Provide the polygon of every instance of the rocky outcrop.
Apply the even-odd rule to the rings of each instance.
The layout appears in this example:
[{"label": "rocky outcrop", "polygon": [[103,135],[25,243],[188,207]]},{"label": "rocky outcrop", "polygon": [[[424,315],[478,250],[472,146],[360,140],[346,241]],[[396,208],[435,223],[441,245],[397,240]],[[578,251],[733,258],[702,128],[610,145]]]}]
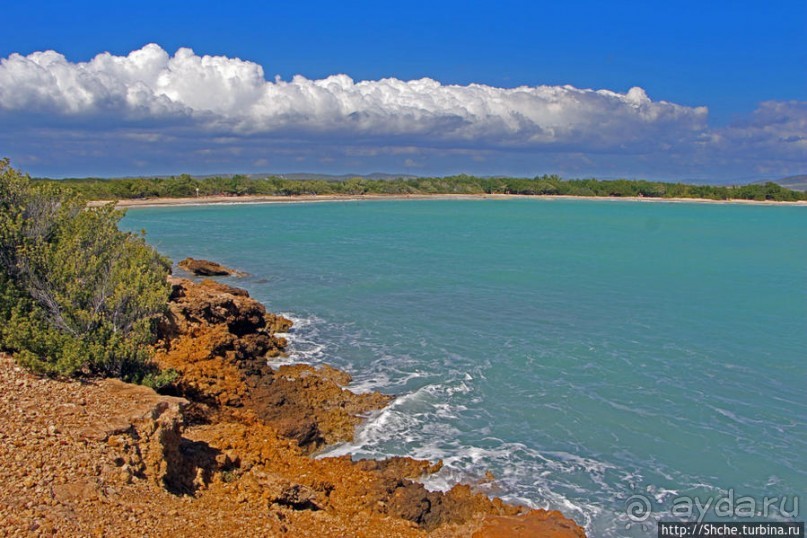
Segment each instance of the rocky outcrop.
[{"label": "rocky outcrop", "polygon": [[491,516],[484,519],[479,529],[473,534],[473,538],[499,538],[528,537],[555,538],[569,538],[574,537],[585,538],[585,534],[582,528],[566,518],[559,511],[550,511],[534,510],[522,516]]},{"label": "rocky outcrop", "polygon": [[160,326],[161,341],[156,359],[163,368],[172,368],[181,374],[175,388],[177,393],[207,407],[207,412],[242,419],[249,415],[271,424],[282,434],[296,441],[308,453],[330,443],[351,440],[362,414],[381,408],[389,402],[389,397],[376,393],[356,394],[343,388],[351,381],[348,374],[329,367],[315,368],[305,365],[285,365],[273,370],[266,359],[283,354],[287,342],[277,333],[289,330],[291,322],[283,317],[267,313],[263,305],[251,298],[246,291],[209,280],[197,284],[185,279],[172,279],[172,292],[169,312]]},{"label": "rocky outcrop", "polygon": [[170,310],[161,324],[157,361],[180,372],[171,397],[159,395],[146,388],[109,380],[93,382],[62,382],[36,378],[14,366],[10,358],[0,356],[0,483],[0,527],[13,535],[217,536],[407,537],[536,536],[567,538],[584,536],[581,528],[556,512],[527,509],[491,499],[463,484],[444,493],[428,491],[417,479],[440,468],[440,464],[406,458],[354,461],[349,456],[314,459],[309,452],[328,443],[351,438],[361,413],[384,406],[389,397],[374,393],[357,395],[345,388],[351,378],[340,370],[302,365],[269,366],[267,359],[283,353],[286,344],[279,332],[289,330],[290,321],[269,313],[244,291],[207,280],[198,284],[174,278]]},{"label": "rocky outcrop", "polygon": [[[175,368],[181,375],[177,388],[182,395],[208,406],[208,415],[218,418],[210,424],[198,426],[189,431],[189,438],[230,455],[230,474],[240,495],[249,498],[259,495],[275,508],[297,512],[320,512],[346,514],[366,513],[411,524],[413,529],[432,532],[463,527],[467,535],[479,525],[519,528],[527,522],[534,527],[535,514],[528,520],[516,516],[530,512],[473,491],[470,486],[457,486],[446,493],[429,491],[414,479],[439,469],[440,465],[408,458],[354,462],[348,457],[313,460],[305,455],[330,443],[351,440],[363,413],[384,407],[391,398],[378,393],[356,394],[345,388],[351,380],[349,374],[327,366],[319,368],[300,364],[271,367],[266,358],[283,354],[286,342],[276,333],[289,330],[290,321],[269,313],[245,291],[211,281],[196,283],[174,278],[170,311],[162,330],[163,341],[157,359],[163,367]],[[546,525],[564,521],[570,530],[579,531],[578,526],[556,514],[539,511]],[[491,517],[512,519],[486,520]]]},{"label": "rocky outcrop", "polygon": [[125,455],[121,468],[123,472],[142,478],[148,478],[154,482],[175,489],[183,486],[184,462],[180,449],[183,420],[182,407],[188,403],[184,399],[159,395],[147,387],[129,384],[110,378],[99,383],[100,388],[112,397],[128,402],[127,408],[118,410],[106,409],[107,418],[94,423],[90,430],[84,430],[84,435],[106,442],[110,446],[122,450]]},{"label": "rocky outcrop", "polygon": [[362,420],[361,416],[370,411],[382,408],[388,404],[391,398],[376,392],[357,394],[343,388],[352,380],[348,374],[327,366],[316,368],[306,365],[283,365],[272,372],[271,383],[265,377],[254,375],[247,378],[247,385],[250,390],[252,408],[259,418],[274,425],[281,434],[294,439],[306,450],[314,450],[328,444],[352,440],[356,428]]},{"label": "rocky outcrop", "polygon": [[[190,457],[186,449],[189,441],[183,437],[185,399],[160,395],[146,387],[127,384],[117,380],[102,380],[94,382],[60,381],[36,378],[16,366],[10,357],[0,355],[0,478],[0,534],[11,536],[61,535],[88,536],[96,534],[96,529],[119,529],[112,533],[127,536],[160,535],[158,527],[147,521],[140,522],[140,516],[153,511],[152,520],[159,512],[149,499],[168,505],[177,497],[170,492],[193,492],[210,482],[212,475],[204,470],[205,460]],[[172,507],[177,511],[183,503],[175,502]]]},{"label": "rocky outcrop", "polygon": [[198,276],[242,276],[243,273],[209,260],[189,258],[179,261],[178,266],[186,271]]}]

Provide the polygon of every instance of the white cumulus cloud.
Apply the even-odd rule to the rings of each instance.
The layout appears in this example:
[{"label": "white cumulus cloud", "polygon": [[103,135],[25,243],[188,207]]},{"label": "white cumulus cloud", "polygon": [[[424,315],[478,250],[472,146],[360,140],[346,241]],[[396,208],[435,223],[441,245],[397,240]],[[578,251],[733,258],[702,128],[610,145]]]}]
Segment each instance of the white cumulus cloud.
[{"label": "white cumulus cloud", "polygon": [[260,64],[222,56],[200,56],[184,47],[171,56],[154,43],[123,57],[102,53],[88,62],[72,63],[55,51],[38,52],[25,56],[14,54],[0,62],[0,108],[6,112],[43,113],[75,118],[103,115],[123,121],[187,116],[201,127],[240,134],[343,133],[365,136],[429,137],[438,142],[483,142],[487,144],[525,146],[585,143],[602,149],[640,142],[648,134],[666,133],[664,138],[677,137],[703,128],[707,113],[704,107],[693,108],[650,99],[641,88],[632,88],[626,93],[553,86],[523,87],[508,89],[475,84],[465,86],[445,85],[431,79],[404,81],[393,78],[357,82],[345,75],[335,75],[316,81],[298,75],[290,81],[267,81]]},{"label": "white cumulus cloud", "polygon": [[424,174],[462,170],[495,173],[557,172],[578,175],[589,174],[735,178],[766,174],[803,173],[803,162],[807,161],[807,102],[763,102],[751,116],[725,128],[709,128],[707,109],[651,99],[640,86],[624,92],[544,85],[503,88],[481,84],[449,85],[428,78],[406,81],[393,78],[357,81],[342,73],[315,81],[298,75],[290,80],[268,79],[259,63],[221,56],[201,56],[184,47],[172,55],[154,43],[121,57],[105,52],[86,62],[71,62],[55,50],[0,58],[0,155],[39,167],[45,173],[87,173],[154,171],[233,171],[255,166],[283,169],[325,168],[329,171],[402,170],[416,165]]}]

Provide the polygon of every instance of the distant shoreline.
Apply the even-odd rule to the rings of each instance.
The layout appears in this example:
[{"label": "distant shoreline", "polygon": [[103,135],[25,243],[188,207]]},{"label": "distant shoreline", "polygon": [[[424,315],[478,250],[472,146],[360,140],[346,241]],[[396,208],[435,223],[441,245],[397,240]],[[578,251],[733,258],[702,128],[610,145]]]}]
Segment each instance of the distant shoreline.
[{"label": "distant shoreline", "polygon": [[[367,194],[363,195],[249,195],[237,196],[229,195],[171,198],[118,199],[116,206],[120,208],[188,206],[248,204],[293,203],[382,200],[387,200],[472,199],[530,199],[553,200],[594,200],[609,201],[642,202],[693,203],[792,206],[807,206],[807,201],[795,201],[753,200],[739,199],[719,200],[700,198],[625,197],[554,195],[486,194]],[[112,202],[114,200],[95,200],[89,202],[88,206],[95,207]]]}]

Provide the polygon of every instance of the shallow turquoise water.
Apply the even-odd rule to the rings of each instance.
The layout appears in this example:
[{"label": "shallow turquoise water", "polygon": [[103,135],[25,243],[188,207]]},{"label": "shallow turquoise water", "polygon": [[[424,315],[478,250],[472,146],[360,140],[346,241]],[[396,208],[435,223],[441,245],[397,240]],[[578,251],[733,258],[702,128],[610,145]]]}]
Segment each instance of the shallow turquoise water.
[{"label": "shallow turquoise water", "polygon": [[352,372],[357,390],[376,389],[399,396],[389,408],[368,420],[352,445],[332,448],[330,454],[350,452],[362,457],[404,454],[445,461],[446,466],[426,484],[441,489],[461,480],[474,482],[488,469],[498,478],[486,491],[533,505],[560,509],[586,525],[591,537],[646,534],[625,512],[625,500],[636,493],[650,497],[653,522],[680,496],[719,497],[731,488],[737,496],[799,496],[807,492],[807,207],[790,207],[521,199],[457,201],[381,201],[131,209],[123,223],[128,229],[146,229],[150,243],[176,260],[189,256],[212,259],[251,273],[238,282],[271,309],[295,317],[291,360],[330,363]]}]

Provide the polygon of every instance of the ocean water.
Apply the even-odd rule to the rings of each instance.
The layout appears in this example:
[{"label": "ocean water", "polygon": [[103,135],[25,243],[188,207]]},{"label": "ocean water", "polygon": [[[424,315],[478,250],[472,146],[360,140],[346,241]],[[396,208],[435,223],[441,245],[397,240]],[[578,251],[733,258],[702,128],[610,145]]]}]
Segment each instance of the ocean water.
[{"label": "ocean water", "polygon": [[797,207],[523,199],[479,200],[375,201],[131,209],[122,224],[130,230],[146,229],[148,241],[176,261],[188,256],[210,258],[251,274],[235,281],[272,310],[293,317],[290,361],[333,364],[353,374],[353,390],[377,390],[398,396],[387,409],[370,416],[351,444],[332,447],[324,455],[351,453],[360,458],[405,455],[444,461],[444,468],[425,485],[442,490],[460,481],[475,483],[485,492],[535,507],[559,509],[586,527],[590,537],[644,536],[683,499],[777,498],[771,518],[786,518],[796,508],[801,521],[807,509],[796,506],[807,485],[807,207]]}]

